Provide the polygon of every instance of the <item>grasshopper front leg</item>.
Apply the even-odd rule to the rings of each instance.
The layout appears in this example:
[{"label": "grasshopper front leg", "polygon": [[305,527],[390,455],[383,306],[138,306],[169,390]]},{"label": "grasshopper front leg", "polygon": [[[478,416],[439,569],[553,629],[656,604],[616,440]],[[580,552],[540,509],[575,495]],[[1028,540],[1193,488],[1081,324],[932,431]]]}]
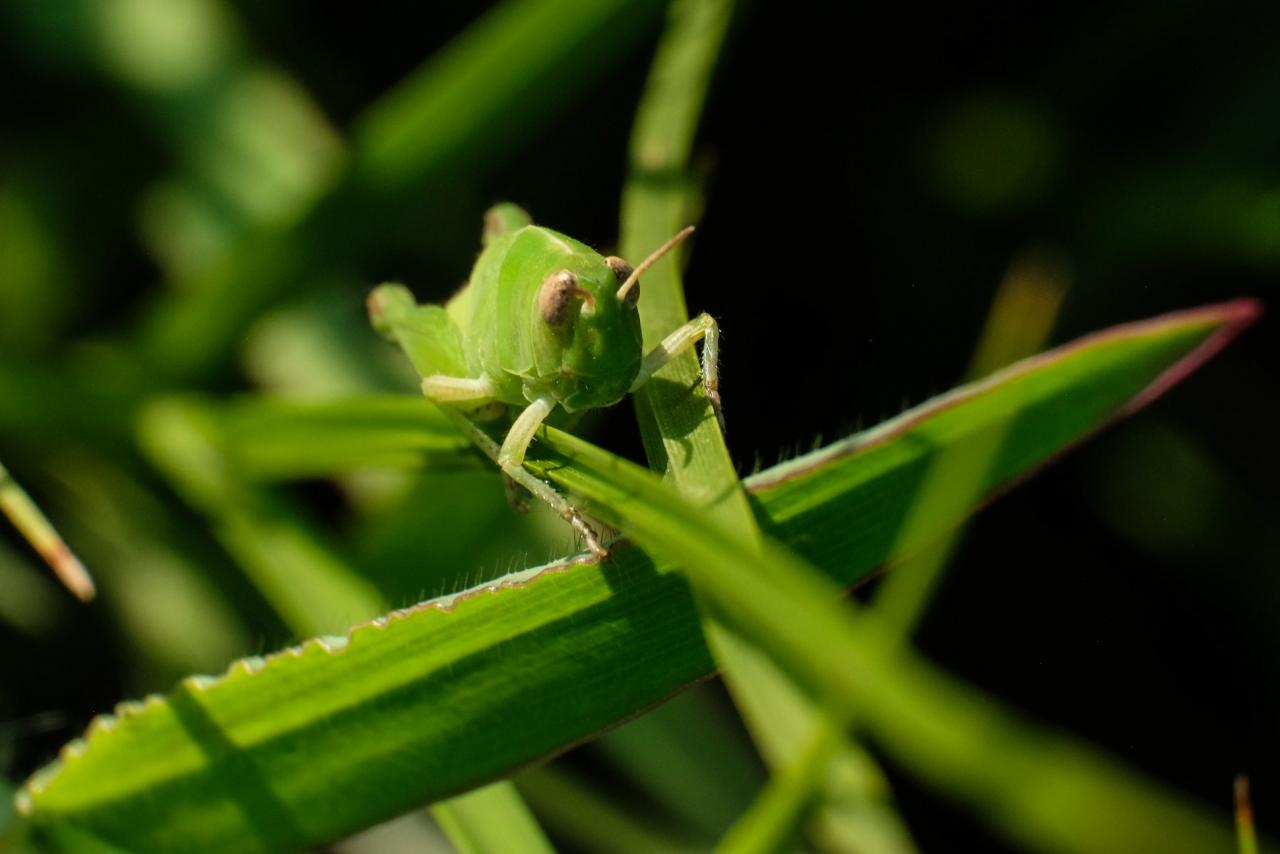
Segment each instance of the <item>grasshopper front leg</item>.
[{"label": "grasshopper front leg", "polygon": [[718,385],[719,326],[711,316],[704,312],[675,330],[644,357],[639,373],[630,390],[634,392],[650,380],[655,373],[687,349],[695,345],[699,338],[703,340],[701,359],[701,372],[704,387],[722,433],[725,427]]},{"label": "grasshopper front leg", "polygon": [[606,559],[610,553],[600,542],[595,532],[586,522],[582,513],[554,489],[523,467],[526,452],[538,428],[554,409],[555,402],[550,397],[540,397],[523,410],[511,427],[501,446],[482,430],[465,414],[452,405],[462,401],[479,404],[486,401],[480,396],[456,397],[460,389],[477,389],[480,381],[453,377],[432,376],[423,380],[423,391],[427,398],[441,405],[440,409],[492,460],[499,466],[505,476],[547,504],[581,536],[593,559],[599,561]]}]

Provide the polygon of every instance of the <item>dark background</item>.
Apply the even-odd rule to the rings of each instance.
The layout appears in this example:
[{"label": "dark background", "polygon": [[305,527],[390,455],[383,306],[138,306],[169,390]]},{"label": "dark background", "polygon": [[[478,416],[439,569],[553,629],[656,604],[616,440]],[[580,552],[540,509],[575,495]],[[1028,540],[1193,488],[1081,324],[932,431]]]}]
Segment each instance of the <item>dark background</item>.
[{"label": "dark background", "polygon": [[[685,281],[691,309],[711,311],[724,327],[722,366],[729,444],[742,471],[879,421],[961,382],[997,285],[1013,257],[1030,248],[1053,251],[1070,269],[1070,288],[1051,341],[1162,312],[1251,294],[1269,303],[1280,267],[1280,9],[1226,4],[1164,2],[1057,6],[983,3],[933,10],[846,9],[843,4],[745,3],[718,72],[696,146],[707,202]],[[1275,340],[1268,319],[1153,407],[1115,427],[986,509],[969,529],[920,637],[923,648],[940,663],[1038,717],[1085,736],[1158,777],[1225,807],[1234,774],[1249,772],[1262,828],[1280,814],[1276,612],[1280,606],[1276,482]],[[0,57],[1,181],[33,185],[65,251],[72,293],[43,330],[7,331],[10,351],[52,359],[72,340],[125,326],[161,273],[135,237],[140,189],[172,167],[143,115],[120,89],[12,32]],[[357,271],[360,282],[402,278],[423,298],[442,298],[465,278],[477,247],[481,211],[498,198],[520,202],[541,222],[599,247],[613,246],[630,121],[657,33],[650,22],[641,48],[555,119],[534,124],[511,155],[421,201],[420,218],[394,224],[400,236]],[[470,21],[473,4],[239,3],[233,5],[258,52],[296,77],[339,129]],[[0,673],[13,739],[11,778],[37,767],[61,741],[132,686],[100,612],[37,642],[0,627]],[[965,817],[894,775],[901,808],[924,850],[954,850],[965,840],[995,846]],[[598,441],[640,458],[629,406],[603,418]],[[264,649],[285,638],[266,619],[257,628]],[[0,459],[25,472],[0,435]],[[356,323],[363,289],[350,289]]]}]

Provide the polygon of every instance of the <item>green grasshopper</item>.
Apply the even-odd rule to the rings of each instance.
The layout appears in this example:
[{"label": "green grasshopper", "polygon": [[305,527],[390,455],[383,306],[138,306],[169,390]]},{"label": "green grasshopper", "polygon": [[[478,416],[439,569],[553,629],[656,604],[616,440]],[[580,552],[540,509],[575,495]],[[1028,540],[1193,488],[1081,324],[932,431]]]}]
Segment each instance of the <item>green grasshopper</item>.
[{"label": "green grasshopper", "polygon": [[[523,467],[524,458],[538,428],[559,408],[570,418],[586,410],[613,405],[645,383],[676,356],[703,339],[702,380],[717,418],[721,421],[717,366],[719,331],[716,322],[705,312],[674,331],[649,353],[644,355],[639,314],[640,276],[694,231],[688,226],[634,268],[620,257],[604,256],[564,234],[534,224],[526,211],[506,202],[490,209],[484,218],[483,249],[466,284],[444,305],[418,305],[404,285],[383,284],[369,295],[371,322],[382,335],[399,343],[422,377],[423,394],[448,414],[511,481],[548,504],[580,534],[593,557],[600,560],[608,554],[581,513],[552,488]],[[477,423],[502,416],[513,409],[519,410],[500,445]]]}]

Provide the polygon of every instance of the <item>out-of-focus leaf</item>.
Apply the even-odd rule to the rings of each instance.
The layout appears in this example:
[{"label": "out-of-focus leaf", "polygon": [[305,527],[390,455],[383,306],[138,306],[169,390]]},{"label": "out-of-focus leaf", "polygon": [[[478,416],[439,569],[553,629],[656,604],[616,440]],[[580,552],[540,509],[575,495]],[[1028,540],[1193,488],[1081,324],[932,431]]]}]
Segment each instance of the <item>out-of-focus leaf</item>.
[{"label": "out-of-focus leaf", "polygon": [[255,648],[243,622],[245,601],[238,612],[231,604],[236,588],[225,588],[214,582],[214,573],[228,573],[230,568],[212,564],[215,545],[209,542],[203,555],[195,544],[182,536],[192,532],[167,511],[167,503],[133,473],[115,461],[87,453],[57,455],[48,465],[49,475],[58,485],[57,500],[67,520],[68,530],[82,546],[101,583],[103,603],[113,610],[117,623],[136,651],[136,683],[152,688],[169,684],[185,673],[222,669],[229,661]]},{"label": "out-of-focus leaf", "polygon": [[333,845],[328,849],[336,854],[455,854],[455,849],[437,826],[425,812],[416,811],[378,825]]},{"label": "out-of-focus leaf", "polygon": [[514,786],[507,784],[493,784],[452,799],[447,803],[447,809],[437,809],[435,813],[437,820],[461,854],[496,854],[528,852],[532,854],[551,854],[554,850],[546,839],[541,829],[522,801]]},{"label": "out-of-focus leaf", "polygon": [[[785,850],[796,833],[817,788],[814,782],[823,780],[829,767],[842,748],[843,735],[825,715],[820,720],[809,744],[797,760],[793,760],[776,771],[752,806],[727,832],[716,847],[717,854],[752,854]],[[897,839],[880,839],[875,846],[865,848],[871,851],[897,851]]]},{"label": "out-of-focus leaf", "polygon": [[[128,848],[184,851],[194,837],[213,847],[264,850],[318,843],[469,788],[583,740],[706,676],[712,668],[688,587],[680,574],[631,547],[601,566],[567,562],[512,574],[501,583],[393,613],[336,638],[318,639],[263,659],[243,659],[221,678],[192,677],[166,698],[121,705],[26,784],[20,809],[37,826],[74,826]],[[804,570],[786,572],[817,592],[822,624],[793,625],[772,615],[775,577],[754,553],[719,538],[719,530],[637,469],[558,431],[548,430],[529,463],[570,488],[578,488],[652,544],[696,562],[699,582],[714,581],[731,614],[791,640],[815,627],[834,640],[799,655],[786,646],[784,660],[846,707],[854,684],[863,694],[857,716],[900,760],[1018,837],[1033,829],[1060,845],[1096,840],[1100,848],[1159,840],[1162,850],[1196,850],[1231,839],[1228,831],[1073,742],[1027,727],[916,661],[901,657],[891,669],[849,640],[826,594],[867,575],[886,557],[929,455],[1008,422],[1005,450],[990,470],[984,498],[1011,484],[1102,425],[1147,402],[1211,356],[1256,315],[1255,305],[1241,301],[1114,329],[1021,364],[924,405],[880,427],[751,478],[754,506],[767,531],[822,568],[829,581],[820,585]],[[1101,824],[1078,814],[1086,807],[1126,817]],[[772,547],[768,557],[785,569],[800,559]],[[960,519],[938,519],[935,536]]]},{"label": "out-of-focus leaf", "polygon": [[643,815],[634,803],[612,801],[596,787],[586,781],[576,779],[552,763],[529,770],[514,780],[525,799],[557,837],[577,843],[583,850],[606,849],[617,854],[650,854],[654,852],[692,852],[704,849],[677,834],[658,816]]},{"label": "out-of-focus leaf", "polygon": [[686,692],[671,702],[605,735],[597,744],[599,751],[620,769],[625,776],[668,813],[709,842],[721,834],[749,804],[755,792],[764,782],[764,774],[746,739],[732,725],[732,711],[715,703],[712,693],[696,689]]},{"label": "out-of-focus leaf", "polygon": [[22,632],[35,635],[48,633],[59,617],[59,597],[54,583],[43,574],[38,573],[32,565],[10,550],[5,543],[0,542],[0,589],[5,592],[0,598],[0,621]]},{"label": "out-of-focus leaf", "polygon": [[142,235],[170,276],[187,284],[200,281],[194,273],[220,260],[246,231],[292,218],[332,184],[346,156],[340,138],[304,90],[284,73],[257,60],[230,4],[217,0],[102,0],[91,3],[47,4],[33,1],[11,4],[12,18],[29,43],[41,46],[43,56],[57,55],[68,65],[85,64],[123,90],[146,117],[177,163],[177,174],[150,191],[143,208]]},{"label": "out-of-focus leaf", "polygon": [[385,607],[377,589],[365,579],[352,572],[342,559],[304,522],[301,514],[281,497],[260,490],[230,467],[220,448],[218,423],[206,406],[194,399],[163,399],[147,406],[139,423],[140,440],[146,453],[188,501],[211,519],[215,535],[281,617],[299,636],[331,632],[380,612]]},{"label": "out-of-focus leaf", "polygon": [[430,187],[464,164],[479,168],[522,139],[593,80],[600,70],[621,60],[659,10],[658,0],[510,0],[496,7],[367,110],[352,129],[348,170],[322,198],[290,224],[247,239],[226,261],[201,272],[157,306],[144,327],[145,350],[156,371],[175,376],[197,374],[219,364],[250,319],[287,292],[301,287],[313,277],[359,258],[392,230],[388,225],[408,204],[430,197]]},{"label": "out-of-focus leaf", "polygon": [[221,420],[223,448],[234,470],[252,479],[276,479],[297,478],[364,467],[469,469],[482,462],[472,445],[436,410],[414,399],[383,396],[315,403],[255,400],[223,412]]},{"label": "out-of-focus leaf", "polygon": [[0,176],[0,337],[9,351],[19,351],[34,344],[47,344],[67,308],[69,277],[64,259],[54,234],[32,198],[33,194],[9,173]]}]

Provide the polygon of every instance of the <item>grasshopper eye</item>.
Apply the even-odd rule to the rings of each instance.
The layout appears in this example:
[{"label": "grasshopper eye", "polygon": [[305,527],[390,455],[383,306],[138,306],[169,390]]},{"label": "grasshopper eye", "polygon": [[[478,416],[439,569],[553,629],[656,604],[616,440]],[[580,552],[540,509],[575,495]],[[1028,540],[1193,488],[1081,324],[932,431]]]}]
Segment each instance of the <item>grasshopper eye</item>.
[{"label": "grasshopper eye", "polygon": [[[634,271],[631,265],[622,258],[615,256],[610,256],[605,259],[607,265],[614,274],[619,285],[627,281],[632,275]],[[638,279],[621,297],[628,306],[634,307],[638,303],[640,288]]]},{"label": "grasshopper eye", "polygon": [[588,312],[594,309],[594,298],[592,294],[579,286],[577,278],[571,271],[563,270],[552,274],[545,279],[539,290],[538,299],[539,313],[544,322],[553,327],[563,326],[571,317],[571,309],[576,299],[584,300]]}]

